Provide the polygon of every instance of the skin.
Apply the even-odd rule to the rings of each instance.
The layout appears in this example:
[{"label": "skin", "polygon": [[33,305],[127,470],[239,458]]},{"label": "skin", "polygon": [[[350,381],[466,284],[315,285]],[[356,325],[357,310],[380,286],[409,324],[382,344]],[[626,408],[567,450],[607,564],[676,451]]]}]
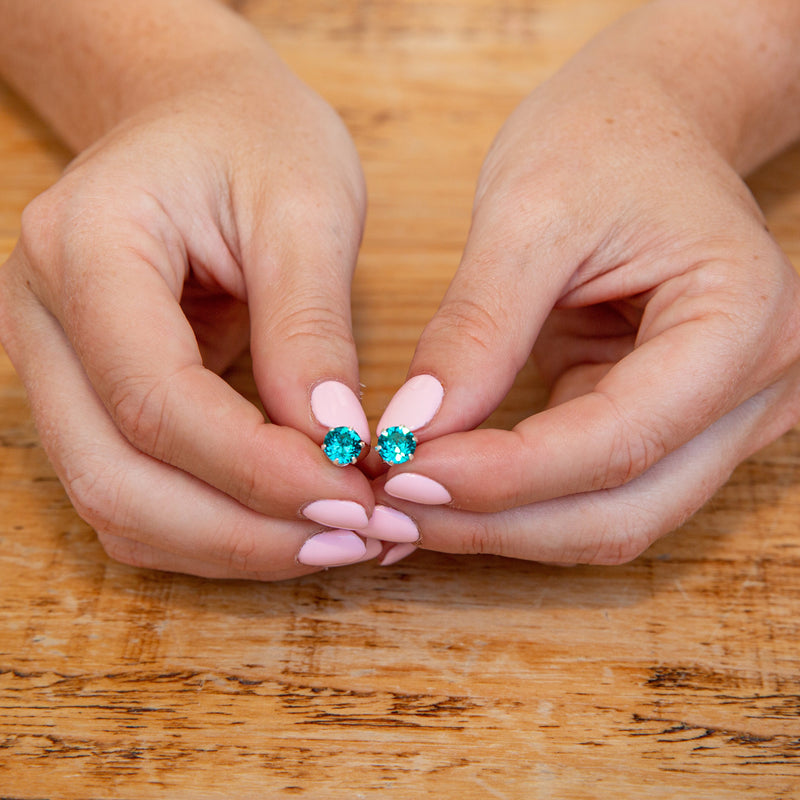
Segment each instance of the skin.
[{"label": "skin", "polygon": [[[471,231],[460,268],[437,314],[423,334],[409,374],[436,374],[447,390],[440,412],[424,430],[414,463],[389,472],[413,471],[440,481],[454,497],[449,507],[423,507],[389,498],[358,469],[332,467],[318,449],[326,430],[309,413],[309,391],[319,380],[334,379],[358,390],[357,362],[350,325],[349,287],[363,225],[365,190],[355,150],[338,117],[282,64],[265,42],[239,18],[211,0],[64,0],[53,7],[24,0],[0,0],[0,71],[80,154],[56,185],[26,208],[19,245],[0,273],[0,338],[26,386],[43,443],[78,512],[94,527],[109,555],[129,564],[217,577],[279,579],[314,571],[295,563],[299,547],[321,527],[301,520],[301,508],[319,498],[351,499],[371,511],[376,499],[414,516],[426,547],[451,552],[489,552],[556,563],[626,561],[699,508],[742,459],[798,422],[798,276],[770,236],[741,176],[800,135],[800,64],[795,41],[800,12],[795,0],[656,1],[612,27],[523,102],[498,135],[480,176]],[[509,431],[469,431],[496,408],[532,351],[553,388],[550,407]],[[250,343],[258,389],[271,423],[217,376]],[[191,19],[193,37],[175,37]]]},{"label": "skin", "polygon": [[[301,508],[319,499],[351,500],[371,511],[375,500],[368,480],[359,470],[333,467],[319,448],[326,431],[311,415],[308,396],[314,384],[329,378],[358,389],[357,360],[350,323],[349,292],[365,212],[365,187],[354,145],[339,118],[322,99],[300,82],[249,25],[220,5],[202,0],[141,1],[69,0],[53,5],[2,0],[2,71],[80,154],[58,183],[24,210],[20,242],[0,274],[0,337],[26,388],[43,444],[78,513],[95,528],[108,554],[126,563],[213,577],[278,579],[313,571],[294,561],[303,541],[323,527],[303,519]],[[218,376],[250,343],[256,381],[271,424]],[[175,37],[190,18],[193,37]],[[70,41],[71,47],[50,47],[51,41]]]},{"label": "skin", "polygon": [[[428,508],[377,495],[417,519],[425,547],[452,552],[487,552],[559,564],[624,562],[637,556],[658,537],[680,525],[712,495],[739,462],[795,425],[800,417],[800,279],[765,227],[763,216],[740,177],[800,136],[800,7],[793,2],[762,3],[725,0],[703,3],[666,0],[646,6],[603,33],[554,77],[526,98],[502,128],[484,164],[477,190],[472,227],[461,264],[439,310],[422,335],[409,374],[434,374],[446,388],[441,411],[422,432],[414,463],[390,471],[419,473],[445,486],[454,500],[447,508]],[[509,431],[473,430],[501,400],[531,352],[552,388],[549,407]]]}]

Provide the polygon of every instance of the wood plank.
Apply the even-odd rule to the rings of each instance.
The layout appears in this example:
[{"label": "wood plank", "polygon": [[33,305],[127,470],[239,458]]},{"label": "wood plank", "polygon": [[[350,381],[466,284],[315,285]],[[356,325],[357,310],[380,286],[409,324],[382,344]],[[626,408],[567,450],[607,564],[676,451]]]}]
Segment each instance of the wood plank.
[{"label": "wood plank", "polygon": [[[701,514],[624,567],[560,569],[502,559],[421,553],[389,569],[366,564],[274,585],[210,581],[129,568],[107,560],[92,531],[73,511],[38,442],[19,383],[6,357],[0,353],[0,797],[25,799],[121,798],[415,797],[425,793],[467,798],[661,798],[770,799],[800,797],[800,540],[800,431],[793,431],[743,464]],[[514,105],[601,27],[638,3],[631,0],[303,0],[245,0],[236,4],[270,39],[294,68],[338,108],[357,140],[370,187],[370,215],[354,288],[354,313],[368,413],[373,424],[404,375],[416,340],[455,270],[468,225],[475,179],[490,139]],[[70,157],[17,99],[0,87],[0,257],[9,255],[25,203],[55,180]],[[800,267],[800,149],[763,168],[751,181],[777,239]],[[528,368],[491,423],[507,427],[540,406],[545,393],[533,369]],[[229,377],[245,395],[255,395],[245,359]]]}]

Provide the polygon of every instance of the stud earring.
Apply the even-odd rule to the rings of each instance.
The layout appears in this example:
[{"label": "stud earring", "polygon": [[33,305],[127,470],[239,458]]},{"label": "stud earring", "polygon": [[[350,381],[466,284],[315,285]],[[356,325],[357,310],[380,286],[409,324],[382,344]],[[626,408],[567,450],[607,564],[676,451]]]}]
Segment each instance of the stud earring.
[{"label": "stud earring", "polygon": [[338,466],[345,466],[355,464],[366,446],[360,436],[352,427],[340,426],[328,430],[321,448],[330,461]]},{"label": "stud earring", "polygon": [[391,465],[406,463],[412,460],[417,446],[417,441],[413,432],[405,426],[398,425],[386,428],[379,436],[376,451],[384,462]]}]

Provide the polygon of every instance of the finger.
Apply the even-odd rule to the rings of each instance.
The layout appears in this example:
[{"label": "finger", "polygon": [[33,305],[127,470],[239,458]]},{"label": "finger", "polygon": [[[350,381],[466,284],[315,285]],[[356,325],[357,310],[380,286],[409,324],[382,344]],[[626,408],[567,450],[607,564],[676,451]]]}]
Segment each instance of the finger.
[{"label": "finger", "polygon": [[254,558],[243,568],[200,559],[185,555],[181,555],[144,543],[138,539],[102,533],[99,538],[105,552],[113,560],[125,565],[138,568],[177,573],[211,579],[252,580],[268,582],[290,579],[315,572],[317,568],[295,566],[285,570],[276,569],[267,562],[261,562],[259,570],[259,560]]},{"label": "finger", "polygon": [[422,547],[450,553],[488,553],[560,565],[583,563],[618,564],[633,560],[658,538],[680,526],[718,490],[739,462],[789,428],[799,412],[784,410],[796,406],[797,374],[792,380],[764,391],[736,409],[634,481],[614,489],[568,496],[494,513],[480,513],[399,502],[377,490],[378,503],[389,503],[413,518],[420,529]]},{"label": "finger", "polygon": [[458,270],[438,310],[423,331],[409,371],[410,381],[421,375],[435,376],[443,388],[440,408],[430,401],[424,415],[416,414],[425,423],[415,427],[401,420],[418,412],[419,400],[403,386],[379,424],[379,431],[388,426],[402,424],[417,431],[420,442],[477,425],[489,415],[508,392],[516,376],[527,361],[542,324],[567,283],[571,269],[584,260],[587,237],[569,236],[565,216],[558,217],[559,209],[541,202],[535,210],[529,197],[518,197],[518,203],[500,193],[485,196],[476,208],[467,244]]},{"label": "finger", "polygon": [[[109,534],[101,535],[101,541],[107,554],[115,560],[130,566],[191,575],[213,579],[253,580],[268,582],[284,580],[315,572],[319,569],[337,566],[347,566],[376,558],[383,553],[383,544],[375,540],[365,542],[360,557],[353,556],[349,541],[358,538],[348,531],[328,531],[311,536],[298,554],[298,558],[320,539],[335,536],[348,541],[348,547],[339,546],[333,553],[329,542],[323,549],[324,562],[311,566],[299,563],[287,570],[276,570],[275,565],[253,558],[243,566],[201,560],[190,556],[180,555],[143,543],[137,539],[121,537]],[[391,563],[402,558],[405,554],[397,553]],[[386,562],[385,558],[379,562],[383,566]]]},{"label": "finger", "polygon": [[146,226],[130,225],[127,208],[117,215],[112,202],[98,219],[90,219],[91,245],[86,232],[58,232],[64,243],[54,251],[52,232],[47,229],[52,210],[46,201],[27,224],[30,275],[35,292],[55,314],[81,361],[87,376],[120,431],[137,449],[197,477],[253,509],[271,515],[295,520],[306,506],[321,499],[349,504],[341,507],[352,512],[314,520],[343,527],[357,526],[371,510],[372,495],[365,477],[356,471],[335,470],[315,443],[295,429],[265,423],[259,411],[202,363],[195,336],[177,302],[190,254],[183,253],[183,239],[168,219],[156,213]]},{"label": "finger", "polygon": [[56,322],[42,307],[24,301],[15,310],[24,317],[23,335],[11,333],[7,318],[2,326],[4,342],[28,390],[31,407],[47,452],[78,513],[94,527],[109,555],[127,564],[213,577],[278,580],[314,571],[311,566],[329,566],[362,560],[370,550],[354,533],[342,531],[335,558],[299,561],[299,557],[320,534],[316,524],[268,519],[190,475],[139,452],[119,433],[82,371],[81,365]]},{"label": "finger", "polygon": [[419,448],[415,462],[394,472],[386,490],[407,499],[433,503],[437,496],[434,487],[443,487],[455,506],[476,511],[495,511],[560,496],[619,486],[646,472],[653,464],[699,434],[719,418],[776,379],[790,364],[792,332],[798,329],[798,278],[793,271],[784,273],[769,301],[769,312],[758,305],[748,320],[728,309],[746,309],[748,293],[760,291],[767,300],[766,287],[757,288],[759,276],[746,278],[740,301],[731,300],[732,271],[718,270],[707,264],[703,277],[694,273],[672,280],[654,295],[643,320],[638,347],[602,376],[592,392],[552,407],[521,422],[513,431],[482,430],[440,438]]},{"label": "finger", "polygon": [[370,442],[369,424],[360,403],[359,366],[352,329],[351,306],[351,282],[363,230],[364,192],[360,170],[344,178],[335,170],[306,177],[313,188],[304,192],[300,178],[288,199],[277,190],[267,202],[267,208],[243,248],[243,266],[251,315],[253,368],[260,395],[271,420],[298,429],[320,444],[330,428],[352,427],[366,445]]}]

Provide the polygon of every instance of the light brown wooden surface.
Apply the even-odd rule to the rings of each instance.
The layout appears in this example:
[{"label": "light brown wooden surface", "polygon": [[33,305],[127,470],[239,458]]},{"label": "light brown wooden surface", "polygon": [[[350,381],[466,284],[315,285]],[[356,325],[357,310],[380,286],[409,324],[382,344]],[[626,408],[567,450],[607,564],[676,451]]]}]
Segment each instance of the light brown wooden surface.
[{"label": "light brown wooden surface", "polygon": [[[20,385],[4,355],[0,359],[0,798],[26,798],[412,798],[430,796],[472,798],[800,798],[800,433],[794,431],[745,463],[699,515],[627,567],[564,570],[490,557],[463,558],[422,552],[391,568],[363,564],[275,585],[214,582],[129,568],[108,561],[90,529],[74,514],[37,441]],[[353,295],[366,407],[373,422],[402,380],[417,337],[448,284],[467,230],[474,182],[490,138],[516,103],[600,28],[637,3],[632,0],[256,0],[238,3],[297,71],[337,107],[352,130],[364,162],[370,191],[370,215]],[[0,257],[11,252],[23,204],[56,179],[68,156],[18,100],[0,88]],[[794,150],[761,171],[751,182],[782,245],[800,267],[800,151]],[[508,426],[537,407],[543,394],[533,370],[526,371],[493,422]],[[244,364],[231,379],[246,392],[252,391]]]}]

